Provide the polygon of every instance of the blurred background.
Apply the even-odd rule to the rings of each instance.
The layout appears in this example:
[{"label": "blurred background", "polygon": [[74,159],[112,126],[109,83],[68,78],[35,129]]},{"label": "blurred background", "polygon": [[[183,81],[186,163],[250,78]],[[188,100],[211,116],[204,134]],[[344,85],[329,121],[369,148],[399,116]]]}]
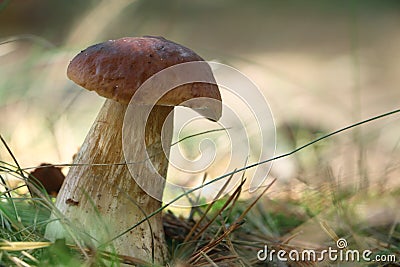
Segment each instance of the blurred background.
[{"label": "blurred background", "polygon": [[[73,56],[89,45],[126,36],[159,35],[191,48],[205,59],[221,62],[235,67],[259,85],[270,105],[277,128],[277,154],[287,152],[322,135],[364,119],[399,108],[400,102],[400,1],[394,0],[285,1],[273,0],[197,0],[187,1],[135,0],[96,1],[60,0],[23,1],[1,0],[0,5],[0,126],[0,133],[7,142],[22,167],[33,167],[43,162],[54,163],[69,163],[81,144],[104,100],[93,93],[82,89],[66,78],[66,67]],[[399,189],[399,166],[400,116],[394,115],[340,134],[293,155],[275,162],[270,175],[279,181],[269,192],[269,198],[302,198],[305,192],[321,195],[327,194],[333,188],[372,188],[377,195],[389,196],[391,191]],[[11,163],[12,159],[3,146],[0,150],[0,160]],[[398,210],[398,203],[389,206],[385,203],[380,209]]]}]

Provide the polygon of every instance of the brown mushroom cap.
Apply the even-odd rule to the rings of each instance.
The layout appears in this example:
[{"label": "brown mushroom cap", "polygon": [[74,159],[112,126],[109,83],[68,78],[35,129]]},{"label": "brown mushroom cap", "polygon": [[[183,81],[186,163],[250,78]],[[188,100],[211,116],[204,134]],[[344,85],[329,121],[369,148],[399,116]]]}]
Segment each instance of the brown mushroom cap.
[{"label": "brown mushroom cap", "polygon": [[[79,53],[70,63],[68,67],[67,74],[69,78],[79,85],[89,90],[93,90],[102,96],[116,101],[121,103],[128,104],[137,89],[150,77],[162,70],[171,66],[181,63],[196,61],[203,61],[203,59],[191,50],[185,47],[160,37],[127,37],[115,40],[111,40],[91,46]],[[163,105],[175,106],[187,100],[200,97],[205,97],[215,99],[221,102],[221,96],[218,88],[215,84],[205,83],[191,83],[178,87],[164,95],[156,104]],[[143,101],[145,102],[146,94],[156,95],[162,91],[158,88],[154,88],[152,92],[144,92]],[[214,81],[211,70],[209,70],[210,80]]]}]

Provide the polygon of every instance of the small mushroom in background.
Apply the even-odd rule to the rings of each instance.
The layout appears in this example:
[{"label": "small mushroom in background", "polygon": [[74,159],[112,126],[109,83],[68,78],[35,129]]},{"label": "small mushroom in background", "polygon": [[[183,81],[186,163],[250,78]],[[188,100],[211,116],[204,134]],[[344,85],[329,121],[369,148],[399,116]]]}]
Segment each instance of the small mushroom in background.
[{"label": "small mushroom in background", "polygon": [[35,189],[31,187],[36,186],[40,187],[39,182],[50,196],[56,197],[62,185],[65,178],[64,174],[62,173],[61,168],[53,166],[47,163],[43,163],[29,174],[35,179],[28,184],[28,188],[32,196],[36,196]]},{"label": "small mushroom in background", "polygon": [[[161,207],[162,203],[144,192],[132,177],[126,164],[115,164],[125,162],[122,143],[122,131],[124,118],[129,102],[136,91],[146,80],[161,70],[177,64],[204,60],[190,49],[160,37],[127,37],[94,45],[82,51],[69,64],[67,73],[69,78],[86,89],[95,91],[100,95],[107,98],[74,161],[76,166],[71,167],[56,201],[56,207],[66,220],[61,219],[65,223],[69,223],[93,239],[85,240],[97,245],[113,238]],[[219,104],[215,107],[215,102],[209,106],[204,101],[203,114],[215,114],[213,120],[219,120],[222,108],[220,91],[215,84],[203,83],[193,83],[180,86],[164,95],[152,109],[146,122],[144,108],[135,106],[135,115],[131,121],[134,133],[137,125],[145,123],[145,148],[142,138],[132,138],[131,148],[139,152],[145,150],[152,156],[151,160],[158,173],[154,173],[145,163],[136,165],[135,174],[152,182],[157,174],[165,178],[167,174],[169,147],[162,148],[162,140],[171,143],[172,136],[173,120],[165,120],[173,111],[174,107],[189,99],[203,97],[217,100]],[[135,257],[150,262],[161,264],[167,260],[168,256],[162,221],[162,217],[159,213],[130,231],[114,240],[112,244],[116,253]],[[45,236],[51,240],[62,238],[72,239],[62,222],[56,220],[48,224]],[[159,94],[159,88],[154,88],[145,94]],[[162,193],[165,184],[154,184],[158,189]],[[214,80],[211,71],[208,67],[207,74]],[[143,100],[143,105],[149,105]]]}]

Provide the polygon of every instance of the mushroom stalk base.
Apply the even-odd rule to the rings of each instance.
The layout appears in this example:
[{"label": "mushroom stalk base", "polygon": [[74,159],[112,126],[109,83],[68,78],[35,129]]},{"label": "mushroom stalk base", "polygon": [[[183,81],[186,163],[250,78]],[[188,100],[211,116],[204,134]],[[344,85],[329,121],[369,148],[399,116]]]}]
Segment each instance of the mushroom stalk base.
[{"label": "mushroom stalk base", "polygon": [[[151,213],[161,207],[161,202],[146,194],[136,183],[125,164],[114,165],[117,163],[125,163],[122,145],[122,130],[125,112],[128,106],[107,99],[74,161],[75,166],[71,167],[57,198],[56,205],[57,210],[52,214],[53,218],[61,218],[48,224],[45,235],[50,240],[65,238],[70,242],[84,242],[90,246],[97,246],[106,242],[128,229]],[[166,247],[161,212],[113,241],[103,249],[114,251],[118,254],[131,256],[150,262],[161,264],[167,260],[168,256]],[[172,111],[173,107],[155,106],[149,116],[146,128],[146,142],[149,155],[157,155],[152,161],[161,176],[166,177],[168,162],[164,153],[160,153],[161,143],[161,129],[168,114]],[[135,173],[150,180],[155,174],[148,169],[145,164],[138,164]],[[143,121],[143,111],[138,107],[132,127]],[[166,125],[163,133],[165,140],[171,140],[173,125]],[[143,138],[133,138],[132,149],[143,149]],[[164,188],[163,184],[155,185]],[[96,166],[92,164],[107,164]],[[167,147],[166,153],[170,153]]]}]

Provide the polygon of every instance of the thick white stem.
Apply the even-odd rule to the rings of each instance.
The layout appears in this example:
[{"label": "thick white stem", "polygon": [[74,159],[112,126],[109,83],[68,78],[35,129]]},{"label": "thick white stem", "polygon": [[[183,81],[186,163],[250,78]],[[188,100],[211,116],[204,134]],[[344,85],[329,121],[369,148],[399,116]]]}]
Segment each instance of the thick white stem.
[{"label": "thick white stem", "polygon": [[[124,116],[127,106],[107,99],[74,161],[78,165],[71,167],[57,198],[56,206],[66,220],[54,221],[47,226],[46,237],[52,240],[66,237],[70,242],[74,239],[71,234],[76,235],[76,240],[84,240],[96,246],[110,240],[144,218],[147,215],[161,207],[161,203],[145,193],[135,182],[126,165],[112,165],[116,163],[125,163],[122,146],[122,129]],[[112,242],[107,250],[115,249],[115,253],[136,257],[151,262],[154,254],[155,263],[163,263],[168,258],[167,253],[161,214],[158,214]],[[157,156],[151,160],[161,176],[166,177],[168,162],[164,153],[160,153],[161,145],[161,131],[164,121],[173,108],[169,107],[155,106],[148,119],[146,129],[146,141],[148,153]],[[136,165],[135,170],[136,174],[149,179],[155,174],[148,169],[145,163]],[[138,108],[136,117],[139,121],[132,121],[133,128],[143,122],[144,111]],[[132,145],[132,149],[143,150],[143,138],[138,136]],[[171,140],[173,124],[169,123],[163,133],[166,140]],[[110,164],[101,166],[95,166],[91,164]],[[155,185],[163,188],[165,184]],[[165,153],[169,153],[168,147]]]}]

